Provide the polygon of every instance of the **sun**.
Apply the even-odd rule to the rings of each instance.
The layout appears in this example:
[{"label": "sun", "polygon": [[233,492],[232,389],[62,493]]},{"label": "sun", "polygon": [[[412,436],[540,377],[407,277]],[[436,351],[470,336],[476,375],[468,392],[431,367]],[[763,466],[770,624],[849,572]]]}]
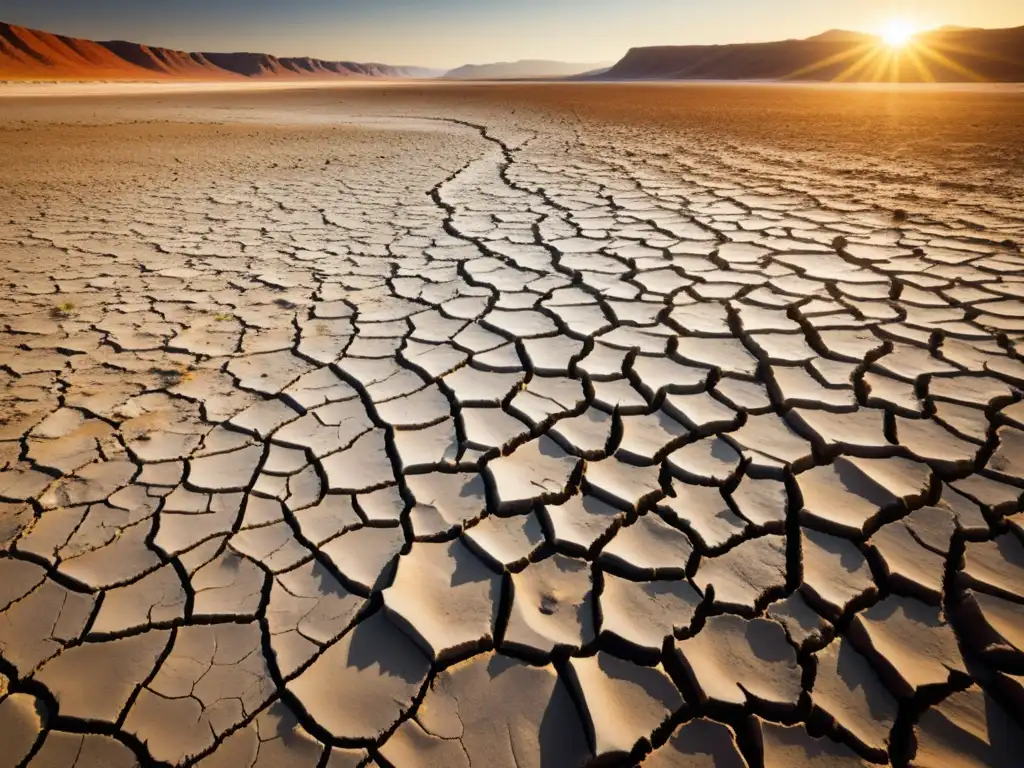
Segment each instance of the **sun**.
[{"label": "sun", "polygon": [[881,37],[884,43],[889,47],[895,49],[899,49],[908,45],[911,41],[916,30],[912,24],[904,19],[894,19],[885,24],[881,32]]},{"label": "sun", "polygon": [[[888,22],[874,27],[874,32],[860,42],[842,48],[786,75],[786,80],[817,79],[828,72],[827,79],[838,82],[936,82],[935,70],[952,70],[963,76],[966,81],[985,81],[981,75],[953,57],[957,54],[970,52],[944,42],[942,36],[934,36],[928,31],[934,28],[912,17],[890,17]],[[813,73],[821,73],[812,78],[808,77]]]}]

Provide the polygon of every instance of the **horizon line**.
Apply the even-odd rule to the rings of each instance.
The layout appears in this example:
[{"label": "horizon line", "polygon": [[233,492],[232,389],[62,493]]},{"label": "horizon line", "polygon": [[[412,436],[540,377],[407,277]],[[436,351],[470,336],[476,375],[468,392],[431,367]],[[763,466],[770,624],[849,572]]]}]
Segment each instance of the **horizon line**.
[{"label": "horizon line", "polygon": [[[290,55],[279,54],[256,50],[236,50],[189,49],[115,37],[82,37],[0,20],[0,25],[69,39],[86,40],[98,43],[124,43],[191,54],[232,55],[255,55],[268,56],[278,60],[299,59],[308,59],[316,61],[385,66],[397,68],[432,70],[445,73],[464,67],[539,62],[604,66],[609,62],[578,62],[532,56],[515,59],[464,62],[454,66],[435,66],[427,64],[396,64],[380,59],[326,58],[306,54]],[[612,64],[619,60],[630,51],[640,49],[684,47],[718,47],[811,41],[818,37],[831,33],[846,33],[876,38],[882,38],[881,32],[839,28],[830,28],[806,37],[796,37],[712,43],[690,43],[686,42],[636,45],[628,46]],[[941,24],[922,28],[913,34],[920,35],[943,31],[987,31],[1024,29],[1024,25],[992,27]]]}]

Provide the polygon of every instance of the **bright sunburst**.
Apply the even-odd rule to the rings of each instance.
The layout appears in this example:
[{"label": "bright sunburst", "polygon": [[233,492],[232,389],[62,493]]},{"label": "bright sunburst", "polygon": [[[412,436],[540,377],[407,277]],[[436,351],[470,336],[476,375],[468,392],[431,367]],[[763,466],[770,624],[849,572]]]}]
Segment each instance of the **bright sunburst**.
[{"label": "bright sunburst", "polygon": [[876,35],[869,36],[854,44],[837,46],[835,52],[788,74],[785,79],[826,79],[837,82],[934,82],[936,77],[933,71],[955,72],[967,80],[982,81],[983,77],[958,60],[964,55],[980,55],[955,40],[945,40],[943,36],[929,33],[927,27],[905,18],[894,18],[877,29]]},{"label": "bright sunburst", "polygon": [[882,29],[881,36],[886,45],[894,49],[902,48],[908,45],[911,41],[916,30],[909,22],[904,19],[895,19],[888,22]]}]

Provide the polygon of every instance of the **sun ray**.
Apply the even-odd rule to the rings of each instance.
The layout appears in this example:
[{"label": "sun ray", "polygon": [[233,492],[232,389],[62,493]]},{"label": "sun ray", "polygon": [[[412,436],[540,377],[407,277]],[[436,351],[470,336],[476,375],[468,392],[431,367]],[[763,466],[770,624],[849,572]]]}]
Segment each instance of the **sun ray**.
[{"label": "sun ray", "polygon": [[896,53],[891,49],[884,49],[882,52],[870,77],[870,82],[877,83],[886,81],[887,78],[891,80],[893,63],[896,59]]},{"label": "sun ray", "polygon": [[916,44],[908,47],[904,54],[917,71],[923,82],[928,82],[932,83],[936,80],[934,75],[922,59],[920,53],[921,46]]},{"label": "sun ray", "polygon": [[866,43],[853,48],[833,55],[796,70],[786,75],[783,79],[798,79],[804,76],[833,65],[842,63],[852,58],[865,55],[874,50],[874,46],[870,43]]},{"label": "sun ray", "polygon": [[933,52],[945,56],[965,69],[965,74],[970,74],[981,80],[985,79],[962,63],[951,57],[956,55],[968,56],[993,62],[1007,63],[1017,61],[1015,59],[1004,56],[994,55],[990,52],[960,45],[949,41],[943,40],[927,47]]},{"label": "sun ray", "polygon": [[870,66],[873,61],[883,54],[882,50],[877,47],[872,47],[863,56],[833,78],[833,81],[838,82],[853,81],[865,70]]},{"label": "sun ray", "polygon": [[[904,81],[935,82],[940,78],[937,74],[940,67],[973,81],[985,81],[983,77],[958,59],[968,57],[999,60],[998,58],[922,32],[907,21],[895,20],[884,27],[879,36],[849,47],[794,70],[780,78],[784,80],[826,79],[836,82],[899,82]],[[841,67],[834,75],[830,73]]]},{"label": "sun ray", "polygon": [[927,58],[960,74],[970,78],[975,81],[981,82],[986,79],[973,70],[949,57],[934,47],[922,45],[918,49],[921,54]]}]

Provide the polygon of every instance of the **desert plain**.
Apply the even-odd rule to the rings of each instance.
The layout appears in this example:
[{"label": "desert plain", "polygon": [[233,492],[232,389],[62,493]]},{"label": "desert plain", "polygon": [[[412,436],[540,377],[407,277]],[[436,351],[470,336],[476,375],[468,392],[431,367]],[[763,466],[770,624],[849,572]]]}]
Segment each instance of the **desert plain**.
[{"label": "desert plain", "polygon": [[0,108],[0,767],[87,768],[194,765],[203,768],[513,768],[600,765],[719,768],[994,767],[1021,765],[1024,649],[1024,91],[1014,86],[918,86],[363,83],[280,87],[5,85]]}]

